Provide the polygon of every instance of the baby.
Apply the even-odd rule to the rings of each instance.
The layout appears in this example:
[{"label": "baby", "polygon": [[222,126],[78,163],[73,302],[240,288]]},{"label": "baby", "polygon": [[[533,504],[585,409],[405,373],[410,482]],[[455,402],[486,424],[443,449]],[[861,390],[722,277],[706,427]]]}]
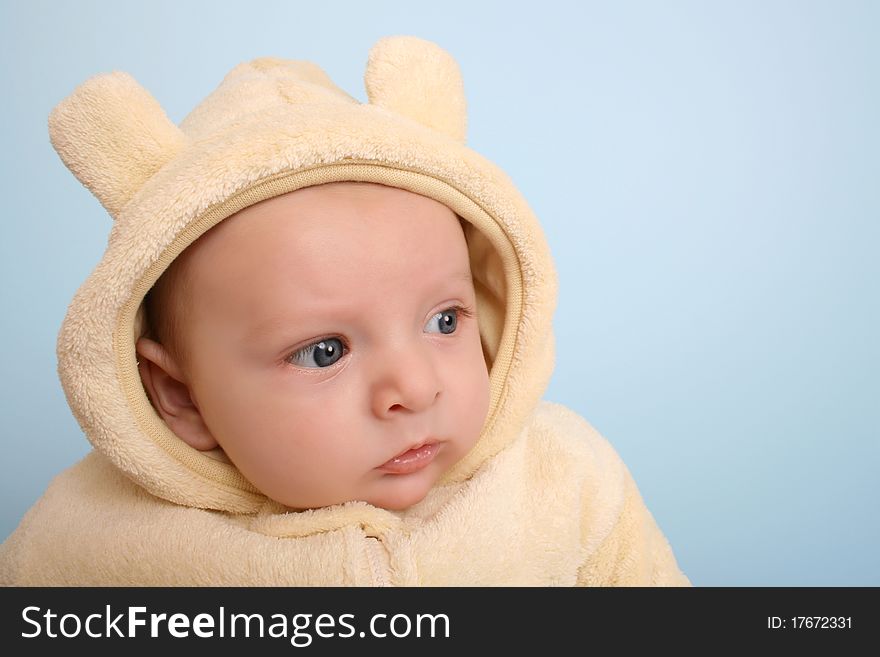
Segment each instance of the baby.
[{"label": "baby", "polygon": [[178,126],[170,122],[154,99],[127,74],[113,73],[89,79],[54,109],[49,122],[51,141],[67,166],[94,193],[115,220],[105,256],[72,302],[58,340],[59,373],[70,405],[95,450],[57,478],[0,549],[0,585],[690,585],[616,451],[584,419],[562,406],[541,399],[554,365],[551,320],[556,300],[556,275],[541,228],[525,201],[501,171],[465,146],[465,105],[459,67],[438,45],[410,36],[381,39],[370,52],[365,78],[368,102],[360,103],[337,88],[318,67],[307,62],[264,58],[240,65]]},{"label": "baby", "polygon": [[358,499],[386,509],[403,510],[421,501],[439,479],[477,443],[489,404],[489,381],[478,330],[467,246],[458,217],[440,202],[403,190],[371,183],[339,182],[308,187],[249,206],[199,238],[161,279],[148,300],[149,315],[156,318],[156,340],[143,337],[137,343],[142,378],[153,404],[172,431],[194,449],[205,450],[219,446],[247,479],[269,497],[293,509],[318,508]]}]

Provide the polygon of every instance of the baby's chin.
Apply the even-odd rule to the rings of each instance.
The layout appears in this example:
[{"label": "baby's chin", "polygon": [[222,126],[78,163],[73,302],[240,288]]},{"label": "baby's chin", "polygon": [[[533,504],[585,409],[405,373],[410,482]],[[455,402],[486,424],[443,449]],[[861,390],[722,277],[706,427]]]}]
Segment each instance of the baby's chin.
[{"label": "baby's chin", "polygon": [[406,475],[398,475],[386,474],[373,481],[369,490],[343,498],[321,500],[285,499],[281,496],[268,496],[273,500],[291,511],[303,511],[311,509],[327,508],[357,501],[367,503],[373,506],[391,511],[403,511],[421,502],[429,493],[437,478],[436,473],[423,472]]},{"label": "baby's chin", "polygon": [[364,501],[374,506],[392,511],[403,511],[421,502],[427,495],[435,481],[435,477],[426,478],[409,475],[394,475],[388,474],[383,477],[381,489],[365,496]]},{"label": "baby's chin", "polygon": [[422,469],[406,474],[393,474],[376,469],[345,492],[333,499],[326,498],[305,500],[301,498],[285,501],[276,497],[272,498],[292,510],[302,510],[324,508],[345,504],[351,502],[362,502],[391,511],[403,511],[420,503],[425,499],[439,480],[459,458],[458,450],[453,450],[450,446],[444,445],[445,449],[441,449],[438,457]]},{"label": "baby's chin", "polygon": [[427,496],[427,490],[417,495],[397,496],[389,496],[378,499],[365,500],[370,504],[376,507],[385,509],[391,511],[403,511],[421,502]]}]

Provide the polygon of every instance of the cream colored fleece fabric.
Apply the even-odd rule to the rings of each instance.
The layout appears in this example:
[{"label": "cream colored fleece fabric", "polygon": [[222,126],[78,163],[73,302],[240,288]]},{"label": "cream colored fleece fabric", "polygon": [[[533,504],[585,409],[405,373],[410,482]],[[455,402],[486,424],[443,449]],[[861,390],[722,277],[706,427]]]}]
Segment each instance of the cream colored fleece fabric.
[{"label": "cream colored fleece fabric", "polygon": [[[556,274],[540,225],[505,173],[465,146],[466,118],[462,80],[456,62],[437,45],[411,36],[381,39],[370,52],[365,78],[368,102],[362,104],[336,87],[316,65],[267,57],[239,65],[176,127],[155,100],[127,74],[117,72],[90,78],[54,109],[49,120],[50,139],[64,162],[115,219],[104,257],[73,299],[58,339],[59,374],[70,405],[95,451],[56,479],[0,550],[0,584],[36,585],[689,585],[615,450],[587,422],[565,407],[540,400],[553,368],[552,314],[556,303]],[[136,370],[134,343],[142,333],[142,298],[175,256],[212,226],[247,205],[299,188],[339,180],[375,182],[407,189],[441,201],[465,219],[484,355],[490,370],[491,406],[479,442],[418,505],[397,513],[359,502],[294,513],[265,498],[221,454],[195,451],[173,435],[149,405]]]}]

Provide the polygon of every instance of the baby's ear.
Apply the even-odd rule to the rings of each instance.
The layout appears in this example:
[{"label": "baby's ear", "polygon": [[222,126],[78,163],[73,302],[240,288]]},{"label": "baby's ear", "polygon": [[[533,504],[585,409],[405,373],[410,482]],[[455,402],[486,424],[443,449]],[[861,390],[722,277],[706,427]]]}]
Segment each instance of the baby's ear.
[{"label": "baby's ear", "polygon": [[67,167],[98,199],[114,219],[146,181],[151,177],[185,145],[186,138],[182,131],[170,121],[157,101],[126,72],[114,72],[95,76],[84,82],[54,108],[48,122],[51,143]]},{"label": "baby's ear", "polygon": [[371,49],[365,75],[365,84],[370,104],[382,107],[415,120],[431,128],[444,133],[463,143],[466,135],[466,107],[462,79],[458,65],[451,55],[432,42],[408,35],[382,38]]},{"label": "baby's ear", "polygon": [[138,356],[138,368],[142,383],[154,408],[172,432],[193,448],[203,451],[215,448],[218,444],[206,424],[179,367],[162,345],[148,338],[140,338],[135,345]]}]

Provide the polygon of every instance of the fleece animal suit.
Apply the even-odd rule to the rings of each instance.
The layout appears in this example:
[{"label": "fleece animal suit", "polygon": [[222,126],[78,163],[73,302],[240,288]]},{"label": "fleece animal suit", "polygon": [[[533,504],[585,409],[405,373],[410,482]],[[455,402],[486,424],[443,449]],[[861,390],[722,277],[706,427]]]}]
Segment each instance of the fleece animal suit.
[{"label": "fleece animal suit", "polygon": [[[557,281],[549,250],[536,218],[504,172],[464,145],[466,117],[462,82],[456,62],[436,45],[410,36],[381,39],[371,50],[365,75],[368,102],[361,103],[336,87],[320,68],[309,62],[263,58],[239,65],[177,127],[148,92],[126,73],[116,72],[89,78],[53,110],[49,120],[51,142],[66,165],[115,218],[105,255],[71,303],[58,339],[59,373],[69,404],[95,450],[56,478],[0,550],[0,584],[29,585],[689,585],[623,462],[605,439],[572,410],[541,400],[554,363],[551,317],[556,303]],[[402,188],[442,202],[465,220],[483,352],[490,372],[490,408],[478,442],[417,505],[392,512],[360,501],[295,512],[265,497],[218,451],[194,450],[170,431],[148,400],[137,370],[135,342],[146,331],[141,301],[175,256],[212,226],[251,204],[301,188],[334,181],[366,181]]]}]

